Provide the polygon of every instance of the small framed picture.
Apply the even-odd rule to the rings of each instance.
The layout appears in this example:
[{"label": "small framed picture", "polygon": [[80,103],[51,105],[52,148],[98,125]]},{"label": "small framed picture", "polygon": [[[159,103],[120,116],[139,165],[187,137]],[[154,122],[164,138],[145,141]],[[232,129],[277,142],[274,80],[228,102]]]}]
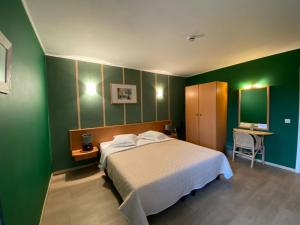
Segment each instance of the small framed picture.
[{"label": "small framed picture", "polygon": [[111,104],[116,104],[133,103],[137,103],[137,96],[136,85],[122,84],[111,84]]},{"label": "small framed picture", "polygon": [[3,33],[0,30],[0,92],[3,93],[8,94],[10,90],[11,82],[11,75],[12,57],[12,45],[9,40],[5,37]]}]

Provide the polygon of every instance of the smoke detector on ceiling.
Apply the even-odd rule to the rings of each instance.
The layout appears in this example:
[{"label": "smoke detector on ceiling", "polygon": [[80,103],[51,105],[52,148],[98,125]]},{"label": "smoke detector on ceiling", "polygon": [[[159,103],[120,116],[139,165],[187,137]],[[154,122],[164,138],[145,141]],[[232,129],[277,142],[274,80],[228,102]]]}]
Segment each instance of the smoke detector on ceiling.
[{"label": "smoke detector on ceiling", "polygon": [[197,34],[193,35],[189,35],[186,39],[188,41],[192,42],[196,40],[197,38],[201,38],[205,36],[205,34]]}]

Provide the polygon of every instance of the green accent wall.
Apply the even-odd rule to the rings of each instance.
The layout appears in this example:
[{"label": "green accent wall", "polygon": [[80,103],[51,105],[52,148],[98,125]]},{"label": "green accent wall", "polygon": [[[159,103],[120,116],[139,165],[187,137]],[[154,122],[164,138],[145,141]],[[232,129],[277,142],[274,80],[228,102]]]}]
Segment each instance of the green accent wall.
[{"label": "green accent wall", "polygon": [[142,75],[142,86],[143,114],[143,122],[155,121],[156,119],[156,98],[155,79],[155,74],[153,73],[147,72],[143,72]]},{"label": "green accent wall", "polygon": [[110,84],[113,83],[118,84],[122,84],[123,82],[123,77],[122,68],[113,66],[103,65],[104,86],[106,87],[105,90],[105,108],[107,113],[106,114],[106,126],[122,124],[124,124],[124,105],[122,104],[111,104],[110,91]]},{"label": "green accent wall", "polygon": [[[100,66],[99,64],[84,62],[78,62],[78,77],[80,101],[80,108],[81,128],[86,128],[103,126],[103,121],[102,100],[102,79],[100,71]],[[93,83],[96,87],[96,94],[88,94],[86,91],[86,86]]]},{"label": "green accent wall", "polygon": [[161,99],[157,99],[157,120],[167,120],[169,116],[168,113],[168,92],[168,77],[170,76],[160,75],[162,74],[157,74],[157,81],[156,85],[157,87],[162,89],[163,93],[163,98]]},{"label": "green accent wall", "polygon": [[141,121],[141,100],[140,96],[141,90],[141,75],[140,71],[132,69],[129,69],[125,68],[124,71],[124,80],[126,84],[129,84],[136,85],[137,91],[137,104],[126,104],[126,122],[127,124],[134,123],[140,123]]},{"label": "green accent wall", "polygon": [[[292,51],[263,58],[209,72],[187,78],[187,85],[191,85],[196,84],[214,81],[224,81],[228,82],[228,111],[227,142],[228,147],[231,147],[233,142],[232,135],[232,129],[238,126],[238,89],[248,84],[253,84],[258,83],[270,85],[270,130],[274,135],[267,137],[265,141],[266,147],[266,161],[295,169],[297,146],[298,118],[299,108],[299,78],[300,56],[300,50]],[[284,124],[284,118],[291,118],[291,124]]]},{"label": "green accent wall", "polygon": [[[76,87],[76,77],[75,73],[76,61],[57,57],[47,56],[46,60],[48,83],[50,126],[53,163],[53,170],[58,171],[98,161],[98,158],[75,162],[70,153],[68,130],[79,128],[78,119],[80,119],[81,127],[83,128],[104,126],[102,83],[101,65],[99,64],[78,61],[78,80],[79,88],[80,118],[78,118]],[[155,74],[132,69],[124,68],[124,83],[136,85],[137,91],[137,104],[125,104],[125,122],[124,119],[124,104],[111,104],[110,93],[110,83],[123,84],[123,68],[107,65],[103,65],[103,72],[105,100],[105,118],[106,126],[124,124],[137,123],[156,120],[156,103]],[[162,100],[157,100],[157,114],[158,120],[163,120],[168,119],[168,93],[170,90],[170,116],[175,126],[179,129],[180,137],[184,138],[184,98],[185,78],[158,74],[157,77],[157,85],[163,87],[164,96]],[[96,84],[97,89],[95,94],[89,96],[86,92],[86,85],[89,81]],[[141,114],[143,102],[143,119]],[[141,98],[141,90],[143,98]]]},{"label": "green accent wall", "polygon": [[169,77],[170,91],[169,89],[170,97],[170,116],[174,126],[177,128],[178,135],[180,139],[185,139],[185,91],[185,87],[186,81],[180,77],[175,76],[171,76]]},{"label": "green accent wall", "polygon": [[49,147],[48,114],[45,69],[45,61],[44,54],[35,35],[21,2],[16,0],[2,0],[0,3],[0,31],[9,39],[13,46],[12,77],[11,90],[9,94],[0,94],[0,141],[1,145],[0,168],[0,200],[2,207],[5,225],[18,225],[22,224],[38,225],[47,188],[51,172],[51,160]]}]

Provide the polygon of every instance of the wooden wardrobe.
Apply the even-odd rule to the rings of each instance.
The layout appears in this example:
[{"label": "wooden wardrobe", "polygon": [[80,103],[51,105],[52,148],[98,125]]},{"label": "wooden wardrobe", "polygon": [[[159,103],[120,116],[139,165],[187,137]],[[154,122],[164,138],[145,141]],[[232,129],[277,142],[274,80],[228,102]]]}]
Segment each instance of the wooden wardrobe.
[{"label": "wooden wardrobe", "polygon": [[209,82],[211,83],[198,84],[200,85],[187,86],[185,89],[186,119],[186,141],[206,147],[214,149],[224,152],[226,140],[227,118],[227,90],[228,86],[226,82]]}]

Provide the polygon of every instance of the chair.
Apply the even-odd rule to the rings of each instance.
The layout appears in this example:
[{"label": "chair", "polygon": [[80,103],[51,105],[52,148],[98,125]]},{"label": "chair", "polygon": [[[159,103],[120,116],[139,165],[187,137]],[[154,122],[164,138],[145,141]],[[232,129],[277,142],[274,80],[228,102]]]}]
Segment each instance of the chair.
[{"label": "chair", "polygon": [[253,168],[254,161],[257,154],[261,154],[263,163],[264,163],[264,150],[261,137],[257,136],[253,136],[247,133],[241,132],[235,132],[237,131],[233,132],[234,141],[233,152],[233,162],[235,159],[235,154],[238,154],[246,157],[251,159],[251,168]]}]

